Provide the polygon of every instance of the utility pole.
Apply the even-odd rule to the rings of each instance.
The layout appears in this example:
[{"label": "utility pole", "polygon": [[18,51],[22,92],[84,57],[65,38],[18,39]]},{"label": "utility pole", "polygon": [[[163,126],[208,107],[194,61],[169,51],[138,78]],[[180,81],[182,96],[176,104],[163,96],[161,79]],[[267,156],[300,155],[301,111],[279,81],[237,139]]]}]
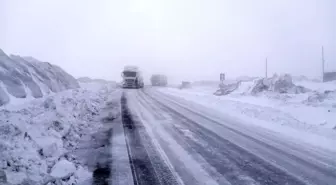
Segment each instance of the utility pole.
[{"label": "utility pole", "polygon": [[268,61],[266,57],[265,66],[265,76],[267,79],[268,75]]},{"label": "utility pole", "polygon": [[325,65],[324,52],[324,48],[322,45],[322,81],[324,81]]}]

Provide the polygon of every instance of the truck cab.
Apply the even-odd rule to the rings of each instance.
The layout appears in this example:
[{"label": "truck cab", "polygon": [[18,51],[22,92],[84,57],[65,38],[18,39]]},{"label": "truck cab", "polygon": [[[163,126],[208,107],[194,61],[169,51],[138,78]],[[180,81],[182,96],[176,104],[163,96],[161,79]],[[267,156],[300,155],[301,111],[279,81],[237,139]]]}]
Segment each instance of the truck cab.
[{"label": "truck cab", "polygon": [[135,89],[141,88],[144,86],[143,79],[141,73],[137,67],[131,66],[126,66],[123,71],[121,75],[123,79],[122,86],[124,88],[137,88]]}]

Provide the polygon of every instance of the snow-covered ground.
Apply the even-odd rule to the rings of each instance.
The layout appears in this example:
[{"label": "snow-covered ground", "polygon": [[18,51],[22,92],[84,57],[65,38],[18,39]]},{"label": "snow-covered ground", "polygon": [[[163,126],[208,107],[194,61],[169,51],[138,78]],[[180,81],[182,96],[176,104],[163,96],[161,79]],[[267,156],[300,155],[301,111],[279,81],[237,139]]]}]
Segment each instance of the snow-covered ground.
[{"label": "snow-covered ground", "polygon": [[191,89],[163,88],[157,89],[164,93],[182,98],[189,101],[195,102],[211,109],[214,109],[228,115],[238,118],[243,122],[260,126],[304,141],[315,145],[319,145],[336,150],[335,142],[336,142],[336,82],[323,83],[310,81],[293,82],[296,85],[301,85],[311,90],[309,92],[297,94],[292,93],[280,93],[269,91],[261,92],[257,94],[251,94],[251,89],[255,83],[253,80],[246,82],[242,82],[239,87],[229,94],[224,96],[215,96],[214,92],[219,88],[214,85],[194,85]]},{"label": "snow-covered ground", "polygon": [[[130,160],[135,169],[140,168],[137,173],[154,180],[149,182],[148,178],[139,178],[140,184],[159,184],[161,183],[152,183],[163,178],[181,181],[185,184],[307,184],[332,184],[335,180],[335,140],[330,137],[309,132],[304,132],[300,129],[270,121],[263,121],[259,118],[246,116],[234,108],[235,104],[221,107],[222,99],[210,99],[217,96],[207,94],[202,96],[189,89],[185,90],[161,88],[149,88],[139,91],[130,90],[125,92],[125,100],[121,102],[123,109],[123,121],[129,150]],[[148,162],[143,150],[144,146],[152,161]],[[166,164],[169,171],[163,172],[165,168],[162,164]],[[256,106],[250,109],[261,110]],[[282,119],[286,119],[284,115],[279,115]],[[151,168],[152,166],[155,170],[146,170]],[[152,150],[157,147],[157,152]],[[132,114],[132,120],[128,116]],[[159,162],[160,157],[163,162]]]},{"label": "snow-covered ground", "polygon": [[[36,99],[18,104],[8,105],[0,109],[0,185],[5,178],[8,184],[53,184],[59,182],[63,185],[68,184],[80,184],[90,180],[96,159],[91,158],[86,160],[83,157],[90,149],[85,150],[85,147],[93,147],[87,142],[93,142],[94,134],[101,131],[108,130],[107,126],[103,120],[112,120],[119,115],[119,108],[120,92],[108,85],[96,85],[94,89],[89,87],[68,90],[50,95],[40,99]],[[108,107],[108,112],[101,111],[104,107]],[[5,173],[5,177],[1,175]]]},{"label": "snow-covered ground", "polygon": [[[26,98],[16,98],[9,93],[10,103],[0,107],[0,184],[13,185],[19,184],[32,185],[44,184],[48,185],[93,184],[92,179],[95,170],[102,169],[107,164],[112,172],[112,182],[128,182],[132,184],[133,180],[129,155],[133,155],[134,159],[145,157],[134,151],[147,154],[157,168],[149,174],[154,174],[159,170],[165,170],[164,163],[170,163],[167,167],[173,176],[191,174],[192,178],[187,178],[186,182],[192,183],[194,178],[199,182],[208,181],[211,185],[213,180],[227,174],[226,164],[235,164],[233,160],[221,161],[228,156],[240,161],[240,155],[223,153],[226,148],[231,146],[232,151],[241,149],[222,141],[216,141],[215,136],[219,136],[257,155],[277,161],[277,160],[297,173],[308,165],[304,162],[297,162],[303,168],[298,170],[292,168],[295,157],[286,162],[288,155],[277,154],[277,150],[273,150],[265,145],[282,145],[286,147],[279,147],[284,154],[287,147],[293,151],[295,146],[300,157],[308,150],[312,156],[305,156],[305,160],[316,157],[316,161],[333,161],[332,154],[336,152],[336,82],[320,83],[316,81],[301,80],[293,83],[287,75],[268,79],[243,79],[247,81],[230,81],[222,88],[229,88],[226,92],[220,91],[219,96],[213,95],[219,88],[214,82],[201,82],[192,84],[192,88],[180,89],[176,87],[164,88],[150,88],[142,90],[127,90],[124,94],[124,105],[120,105],[122,90],[117,89],[115,83],[106,81],[83,78],[79,88],[52,93],[36,98],[28,92]],[[130,122],[126,123],[120,116],[120,106],[131,113]],[[249,158],[254,156],[250,154],[243,155],[255,165],[249,172],[259,169],[258,165],[265,165]],[[134,130],[125,131],[123,124],[131,124],[142,134],[134,135]],[[276,169],[261,174],[266,180],[270,174],[276,179]],[[322,172],[318,178],[323,183],[324,175],[329,178],[324,181],[329,183],[331,174]],[[245,170],[245,164],[237,163],[237,175],[240,169]],[[262,144],[250,140],[244,134],[259,139]],[[311,176],[313,169],[306,169],[305,176]],[[132,146],[125,143],[132,137],[135,141]],[[213,166],[222,174],[213,173]],[[183,164],[188,168],[179,168],[178,164]],[[216,161],[212,161],[214,152],[217,156]],[[257,182],[261,175],[252,178]],[[159,147],[159,153],[155,158],[155,152]],[[149,160],[144,165],[153,165]],[[231,131],[237,129],[241,135]],[[141,167],[143,163],[132,163]],[[142,129],[141,123],[149,134]],[[128,133],[127,138],[121,133]],[[218,126],[218,122],[226,127]],[[217,184],[223,184],[220,179]],[[190,144],[194,145],[190,151]],[[279,157],[275,160],[272,156]],[[178,170],[174,171],[176,165]]]}]

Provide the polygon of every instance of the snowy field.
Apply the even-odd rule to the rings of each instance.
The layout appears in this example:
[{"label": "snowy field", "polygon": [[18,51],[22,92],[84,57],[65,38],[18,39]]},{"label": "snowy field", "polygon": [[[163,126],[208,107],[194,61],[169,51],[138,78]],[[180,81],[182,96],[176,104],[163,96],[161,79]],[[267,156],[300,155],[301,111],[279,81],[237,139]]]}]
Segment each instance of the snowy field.
[{"label": "snowy field", "polygon": [[163,93],[179,97],[189,101],[195,102],[204,106],[240,120],[245,123],[252,124],[275,131],[318,146],[323,146],[330,149],[336,150],[335,144],[336,140],[336,82],[323,83],[310,81],[304,81],[294,82],[295,85],[300,85],[311,90],[305,93],[279,93],[272,91],[265,91],[252,95],[251,90],[255,85],[255,81],[241,82],[237,89],[227,95],[219,96],[213,94],[218,90],[218,86],[213,84],[209,85],[195,85],[191,88],[187,89],[169,88],[165,89],[161,88],[157,89]]},{"label": "snowy field", "polygon": [[92,176],[92,170],[94,169],[99,157],[98,153],[110,149],[95,145],[102,145],[98,138],[109,140],[108,133],[105,138],[101,138],[109,131],[109,126],[108,121],[116,118],[120,114],[119,111],[120,92],[108,84],[88,85],[82,84],[83,88],[68,90],[30,101],[24,100],[1,107],[0,116],[0,183],[17,184],[35,185],[44,184],[60,184],[65,185],[90,183]]}]

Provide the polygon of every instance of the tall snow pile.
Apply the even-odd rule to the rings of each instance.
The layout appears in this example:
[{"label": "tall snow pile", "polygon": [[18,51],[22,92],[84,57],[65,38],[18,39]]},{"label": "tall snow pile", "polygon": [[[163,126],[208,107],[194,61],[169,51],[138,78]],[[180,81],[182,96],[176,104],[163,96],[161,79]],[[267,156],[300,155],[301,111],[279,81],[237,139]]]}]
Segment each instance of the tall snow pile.
[{"label": "tall snow pile", "polygon": [[80,143],[84,137],[89,136],[92,132],[101,128],[104,126],[100,116],[101,110],[108,101],[109,106],[114,105],[109,111],[113,113],[109,119],[115,118],[119,115],[118,96],[116,100],[109,100],[112,92],[102,89],[97,92],[79,88],[78,89],[67,90],[50,96],[45,99],[38,99],[33,101],[28,104],[20,105],[20,107],[0,110],[0,184],[6,184],[2,182],[5,182],[12,185],[17,184],[37,185],[44,184],[61,184],[63,185],[78,184],[86,178],[90,177],[90,171],[81,158],[76,155],[76,151],[80,149]]},{"label": "tall snow pile", "polygon": [[289,93],[294,94],[305,93],[309,91],[311,91],[310,90],[302,86],[298,86],[294,84],[293,85],[292,77],[288,74],[284,74],[286,75],[279,75],[281,76],[275,75],[270,78],[266,78],[260,79],[255,81],[255,83],[250,92],[253,94],[256,94],[265,91],[269,91],[279,93]]},{"label": "tall snow pile", "polygon": [[[213,94],[218,95],[225,95],[230,94],[237,91],[242,94],[250,94],[255,95],[264,92],[284,93],[295,94],[305,93],[310,91],[310,89],[308,89],[302,86],[295,85],[293,82],[291,75],[287,74],[284,74],[284,75],[277,76],[279,75],[274,75],[273,77],[269,78],[262,78],[251,81],[239,81],[229,84],[224,84],[219,86],[219,90],[218,90]],[[248,86],[247,90],[244,86],[244,88],[245,92],[241,92],[239,88],[243,85],[245,86],[247,84],[251,84],[252,81],[252,85]]]},{"label": "tall snow pile", "polygon": [[40,98],[47,94],[51,92],[58,92],[69,89],[78,88],[79,85],[76,79],[67,73],[59,67],[45,62],[41,62],[31,57],[22,57],[14,55],[8,56],[0,49],[0,106],[1,106],[10,102],[11,98],[28,98],[26,97]]}]

